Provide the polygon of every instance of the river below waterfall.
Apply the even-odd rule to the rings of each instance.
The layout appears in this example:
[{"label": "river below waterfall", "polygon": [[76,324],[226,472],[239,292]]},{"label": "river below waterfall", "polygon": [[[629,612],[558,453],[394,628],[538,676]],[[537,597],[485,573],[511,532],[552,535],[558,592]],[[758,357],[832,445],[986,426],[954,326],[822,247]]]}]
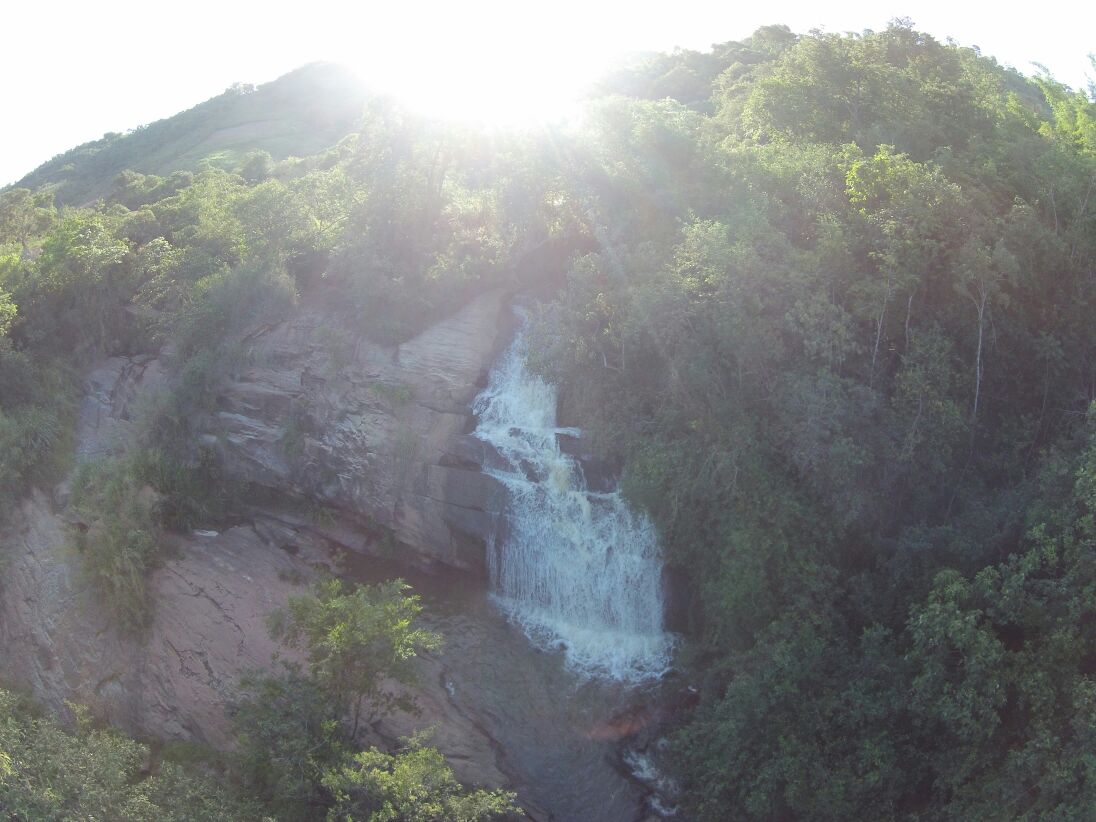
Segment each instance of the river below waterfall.
[{"label": "river below waterfall", "polygon": [[620,736],[634,732],[643,720],[618,721],[620,716],[655,698],[657,683],[670,667],[673,638],[663,627],[662,565],[656,531],[645,515],[632,510],[614,487],[588,487],[581,462],[560,449],[559,435],[577,437],[581,431],[558,427],[556,390],[526,367],[525,315],[518,309],[523,325],[491,371],[488,384],[472,406],[478,421],[474,436],[490,446],[491,456],[483,470],[504,485],[509,499],[502,527],[493,544],[487,546],[488,584],[460,574],[434,576],[394,571],[378,561],[358,558],[351,575],[366,582],[401,574],[424,599],[423,623],[446,637],[440,657],[451,703],[496,742],[501,769],[514,781],[521,801],[560,822],[630,822],[650,814],[650,792],[632,773],[654,785],[658,779],[647,759],[621,758]]},{"label": "river below waterfall", "polygon": [[546,813],[557,822],[630,822],[647,816],[647,789],[631,777],[622,763],[613,721],[620,712],[655,695],[647,689],[610,680],[582,676],[569,666],[563,652],[543,651],[532,645],[521,629],[496,607],[484,583],[464,574],[415,572],[396,564],[358,555],[347,557],[347,576],[361,582],[377,582],[401,575],[423,599],[421,624],[444,635],[444,647],[437,655],[444,668],[447,689],[454,706],[481,727],[498,745],[501,767],[513,780],[521,803]]}]

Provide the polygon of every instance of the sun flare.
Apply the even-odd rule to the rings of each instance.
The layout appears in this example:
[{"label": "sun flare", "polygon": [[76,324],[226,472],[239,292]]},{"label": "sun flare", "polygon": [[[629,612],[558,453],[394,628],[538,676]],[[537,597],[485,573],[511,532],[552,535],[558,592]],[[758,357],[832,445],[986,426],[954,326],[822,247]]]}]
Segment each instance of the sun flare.
[{"label": "sun flare", "polygon": [[519,127],[559,121],[575,112],[589,82],[606,67],[608,58],[592,39],[569,31],[560,23],[522,8],[510,9],[492,19],[470,18],[457,7],[435,13],[431,26],[415,33],[416,48],[409,51],[402,32],[393,33],[399,48],[347,49],[340,59],[376,91],[392,95],[417,112],[444,120],[499,127]]}]

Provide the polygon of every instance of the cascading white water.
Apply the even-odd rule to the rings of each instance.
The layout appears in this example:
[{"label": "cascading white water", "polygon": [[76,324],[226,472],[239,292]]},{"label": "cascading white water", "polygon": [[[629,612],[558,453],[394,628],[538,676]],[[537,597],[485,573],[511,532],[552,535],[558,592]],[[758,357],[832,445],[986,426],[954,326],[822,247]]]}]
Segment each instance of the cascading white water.
[{"label": "cascading white water", "polygon": [[663,603],[660,554],[655,530],[646,515],[631,510],[618,492],[595,493],[588,490],[577,462],[560,450],[557,434],[580,434],[578,430],[556,427],[556,389],[525,368],[526,345],[523,328],[498,363],[473,408],[479,420],[474,436],[493,446],[502,457],[506,467],[484,469],[506,485],[510,497],[508,529],[501,544],[488,550],[488,564],[496,602],[540,646],[564,649],[568,664],[583,673],[628,681],[657,677],[668,668],[673,637],[662,629]]}]

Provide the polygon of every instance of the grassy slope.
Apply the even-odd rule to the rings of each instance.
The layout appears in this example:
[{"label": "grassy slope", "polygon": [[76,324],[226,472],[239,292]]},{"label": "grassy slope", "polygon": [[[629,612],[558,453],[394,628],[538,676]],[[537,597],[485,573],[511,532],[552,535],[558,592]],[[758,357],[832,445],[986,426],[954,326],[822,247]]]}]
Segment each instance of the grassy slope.
[{"label": "grassy slope", "polygon": [[343,68],[329,64],[310,64],[250,91],[231,89],[186,111],[123,134],[108,135],[60,154],[21,179],[15,186],[34,189],[44,185],[55,185],[59,203],[84,204],[106,194],[117,174],[126,169],[161,175],[196,167],[204,159],[220,165],[234,162],[247,152],[259,149],[268,151],[275,159],[312,154],[330,146],[354,128],[366,97],[365,89]]}]

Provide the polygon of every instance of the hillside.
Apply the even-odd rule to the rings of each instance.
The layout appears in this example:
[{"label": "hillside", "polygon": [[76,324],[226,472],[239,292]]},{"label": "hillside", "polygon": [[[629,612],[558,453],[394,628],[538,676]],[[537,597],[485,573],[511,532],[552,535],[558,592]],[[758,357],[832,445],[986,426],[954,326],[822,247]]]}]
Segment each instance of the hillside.
[{"label": "hillside", "polygon": [[317,63],[300,68],[262,86],[233,86],[220,95],[173,116],[123,133],[112,133],[58,155],[22,178],[12,188],[55,187],[58,203],[74,205],[87,203],[107,194],[116,175],[126,169],[147,174],[166,175],[179,170],[196,170],[203,160],[218,166],[231,166],[251,151],[266,151],[276,160],[291,156],[306,156],[327,148],[354,129],[367,96],[361,82],[339,65]]},{"label": "hillside", "polygon": [[[5,653],[57,677],[26,675],[20,683],[49,704],[110,698],[127,728],[159,734],[142,693],[171,691],[77,663],[82,657],[117,662],[102,644],[119,639],[138,658],[153,656],[181,600],[197,625],[217,620],[209,595],[182,600],[170,583],[181,566],[195,579],[245,531],[240,557],[304,556],[304,542],[337,543],[364,563],[428,567],[458,614],[505,620],[469,661],[420,636],[430,661],[490,671],[467,687],[432,674],[436,698],[490,734],[503,789],[563,820],[632,820],[676,804],[685,820],[1092,819],[1096,812],[1096,99],[1045,76],[1026,77],[979,53],[895,22],[881,32],[796,34],[780,25],[710,51],[648,56],[606,78],[578,124],[546,134],[490,134],[413,116],[391,100],[368,104],[347,136],[309,125],[316,66],[250,93],[234,92],[144,131],[71,153],[73,169],[0,194],[0,517],[25,525],[0,532],[1,586],[38,647]],[[272,668],[233,724],[217,711],[239,696],[231,652],[205,667],[205,723],[234,734],[245,757],[224,763],[227,783],[277,819],[366,818],[394,761],[359,747],[359,699],[381,718],[392,705],[376,686],[375,645],[335,681],[323,646],[341,612],[375,628],[374,609],[418,608],[398,586],[351,593],[334,585],[293,596],[279,636],[314,663],[291,674]],[[70,644],[53,643],[54,613],[80,605],[51,579],[81,584],[99,610]],[[0,796],[49,797],[27,767],[6,765],[0,712]],[[549,712],[602,689],[627,696],[573,724]],[[299,568],[287,560],[230,580],[242,598],[264,577],[304,587]],[[655,660],[638,683],[595,666],[614,654]],[[489,818],[509,797],[489,792],[482,814],[400,812],[390,818]],[[282,151],[324,150],[302,160],[251,163],[250,150]],[[119,170],[170,172],[213,152],[219,162],[168,178]],[[101,448],[87,447],[88,420],[119,433]],[[57,208],[48,188],[56,182],[69,203],[107,194],[87,207]],[[201,740],[197,722],[171,724],[176,739]]]}]

